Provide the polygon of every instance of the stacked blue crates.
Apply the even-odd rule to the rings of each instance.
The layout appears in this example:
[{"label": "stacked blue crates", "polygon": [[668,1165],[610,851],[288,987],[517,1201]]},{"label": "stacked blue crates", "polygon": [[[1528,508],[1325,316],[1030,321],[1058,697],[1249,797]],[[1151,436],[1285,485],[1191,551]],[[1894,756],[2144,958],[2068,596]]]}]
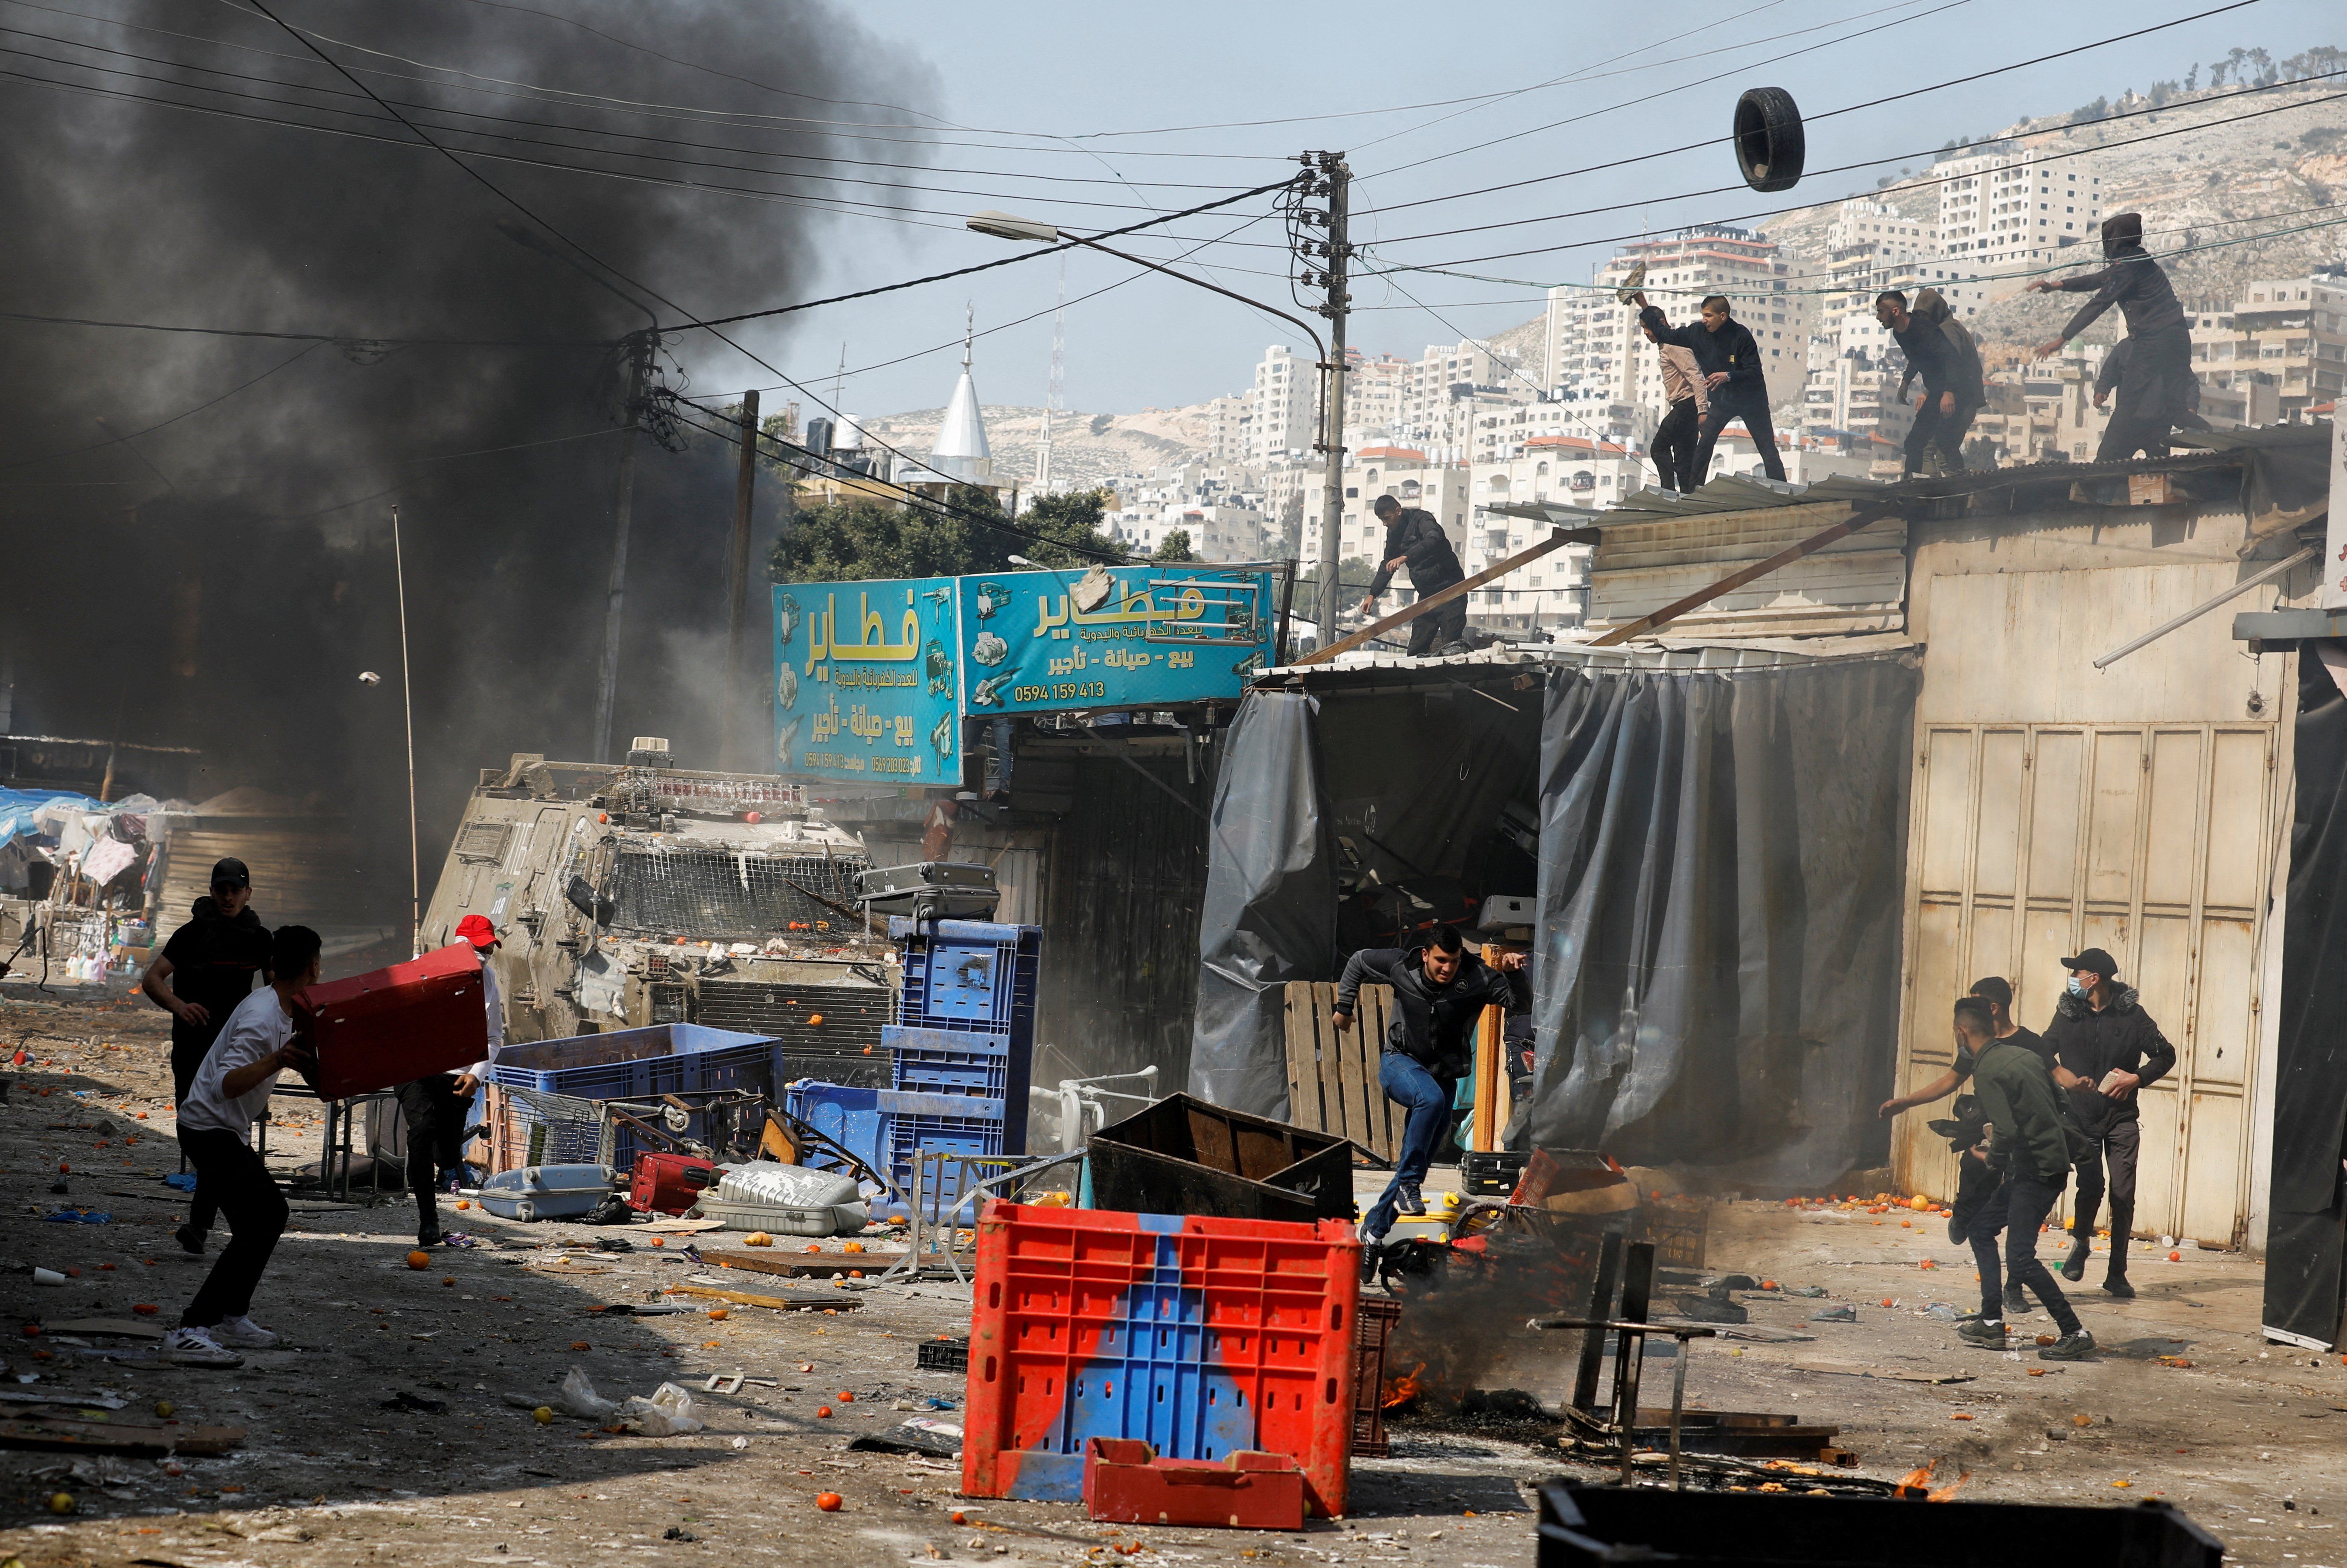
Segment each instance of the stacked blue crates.
[{"label": "stacked blue crates", "polygon": [[1024,1153],[1040,938],[1040,927],[893,917],[888,931],[903,960],[904,980],[897,1022],[881,1031],[891,1058],[891,1090],[880,1096],[885,1155],[893,1178],[909,1193],[921,1151],[990,1156]]},{"label": "stacked blue crates", "polygon": [[[679,1022],[552,1040],[507,1044],[494,1051],[489,1080],[502,1086],[594,1102],[657,1102],[662,1094],[725,1090],[771,1091],[774,1041],[769,1037]],[[614,1162],[616,1168],[631,1169],[636,1154],[660,1151],[622,1124],[616,1131]],[[559,1131],[566,1154],[593,1163],[598,1154],[577,1148],[582,1135],[575,1126]],[[544,1120],[525,1102],[516,1100],[513,1107],[526,1123]],[[702,1117],[695,1112],[688,1131],[691,1137],[706,1137]]]}]

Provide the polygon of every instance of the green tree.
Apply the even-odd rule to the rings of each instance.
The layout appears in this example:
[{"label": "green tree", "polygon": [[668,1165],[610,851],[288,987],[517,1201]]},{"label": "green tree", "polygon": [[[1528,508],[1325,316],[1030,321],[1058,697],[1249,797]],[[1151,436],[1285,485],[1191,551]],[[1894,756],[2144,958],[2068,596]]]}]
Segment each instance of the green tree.
[{"label": "green tree", "polygon": [[863,497],[802,509],[786,527],[770,557],[769,572],[773,581],[843,581],[992,573],[1018,569],[1006,558],[1017,553],[1048,568],[1082,568],[1095,561],[1123,559],[1122,552],[1098,529],[1105,497],[1100,490],[1040,497],[1015,523],[1006,518],[993,491],[966,487],[949,493],[950,514],[919,504],[901,507]]},{"label": "green tree", "polygon": [[1197,559],[1192,547],[1192,539],[1187,530],[1177,528],[1167,531],[1152,559],[1161,562],[1186,562]]}]

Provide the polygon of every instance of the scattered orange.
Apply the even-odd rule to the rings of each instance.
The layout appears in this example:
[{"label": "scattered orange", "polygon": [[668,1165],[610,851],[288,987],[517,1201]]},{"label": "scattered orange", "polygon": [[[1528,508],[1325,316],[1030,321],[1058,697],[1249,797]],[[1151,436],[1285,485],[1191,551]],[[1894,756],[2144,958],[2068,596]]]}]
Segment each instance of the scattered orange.
[{"label": "scattered orange", "polygon": [[431,1261],[431,1255],[427,1251],[413,1250],[406,1255],[406,1263],[411,1269],[420,1271],[428,1267]]},{"label": "scattered orange", "polygon": [[837,1512],[842,1508],[844,1500],[839,1493],[827,1491],[817,1494],[815,1504],[821,1512]]}]

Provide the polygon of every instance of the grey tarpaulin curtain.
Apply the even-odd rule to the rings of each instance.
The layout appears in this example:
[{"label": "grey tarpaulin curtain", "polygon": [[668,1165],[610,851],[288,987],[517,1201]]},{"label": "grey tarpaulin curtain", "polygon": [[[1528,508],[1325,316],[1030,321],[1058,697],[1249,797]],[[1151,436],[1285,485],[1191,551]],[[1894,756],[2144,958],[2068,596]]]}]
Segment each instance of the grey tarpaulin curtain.
[{"label": "grey tarpaulin curtain", "polygon": [[1209,865],[1201,917],[1200,980],[1191,1063],[1190,1091],[1210,1102],[1285,1121],[1289,1114],[1281,1010],[1284,982],[1322,978],[1334,940],[1336,886],[1332,860],[1323,850],[1317,774],[1311,732],[1314,699],[1296,693],[1255,693],[1246,697],[1227,735],[1212,806]]},{"label": "grey tarpaulin curtain", "polygon": [[1708,1166],[1727,1178],[1758,1184],[1825,1181],[1881,1159],[1887,1145],[1873,1111],[1891,1083],[1899,1023],[1901,891],[1905,856],[1904,807],[1918,673],[1911,655],[1716,671],[1551,672],[1541,763],[1540,945],[1535,964],[1538,1058],[1532,1130],[1536,1144],[1601,1147],[1628,1162]]}]

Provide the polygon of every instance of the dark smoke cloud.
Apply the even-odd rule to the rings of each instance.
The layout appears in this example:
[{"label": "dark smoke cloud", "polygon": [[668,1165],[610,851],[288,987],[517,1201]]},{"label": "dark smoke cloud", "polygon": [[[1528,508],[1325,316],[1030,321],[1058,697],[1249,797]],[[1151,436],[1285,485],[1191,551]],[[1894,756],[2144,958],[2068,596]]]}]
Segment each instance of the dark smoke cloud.
[{"label": "dark smoke cloud", "polygon": [[[572,340],[537,347],[378,347],[182,336],[0,321],[0,652],[15,678],[15,729],[204,747],[195,797],[242,783],[346,802],[384,855],[384,919],[405,914],[405,812],[388,506],[402,505],[428,880],[474,771],[517,750],[589,755],[619,439],[612,436],[418,466],[412,459],[573,436],[616,423],[618,356],[603,346],[646,318],[572,266],[506,237],[523,220],[436,153],[0,79],[0,308],[57,315],[398,337]],[[393,56],[626,100],[824,119],[905,122],[909,115],[805,97],[919,104],[933,88],[829,6],[666,0],[549,0],[538,10],[486,0],[412,0],[394,7],[288,0],[287,21]],[[881,226],[797,207],[485,160],[473,166],[614,268],[706,314],[782,302],[811,284],[819,244],[894,250]],[[6,23],[76,44],[0,34],[0,71],[403,137],[283,31],[227,0],[92,0],[68,8],[144,25],[143,32],[6,5]],[[680,455],[641,444],[617,734],[671,734],[687,761],[715,764],[715,686],[735,452],[702,436]],[[816,155],[909,160],[905,130],[850,140],[803,128],[623,118],[609,107],[455,90],[448,75],[325,44],[342,62],[432,79],[363,78],[386,97],[558,123],[507,132],[615,148],[587,127]],[[705,333],[670,341],[669,379],[723,354]],[[525,155],[673,176],[678,170],[596,153],[516,147]],[[256,384],[140,438],[62,456],[178,415],[269,371]],[[702,177],[794,193],[820,188],[756,174],[701,170]],[[196,65],[321,89],[305,93],[195,72]],[[195,90],[195,83],[277,97],[274,104]]]}]

